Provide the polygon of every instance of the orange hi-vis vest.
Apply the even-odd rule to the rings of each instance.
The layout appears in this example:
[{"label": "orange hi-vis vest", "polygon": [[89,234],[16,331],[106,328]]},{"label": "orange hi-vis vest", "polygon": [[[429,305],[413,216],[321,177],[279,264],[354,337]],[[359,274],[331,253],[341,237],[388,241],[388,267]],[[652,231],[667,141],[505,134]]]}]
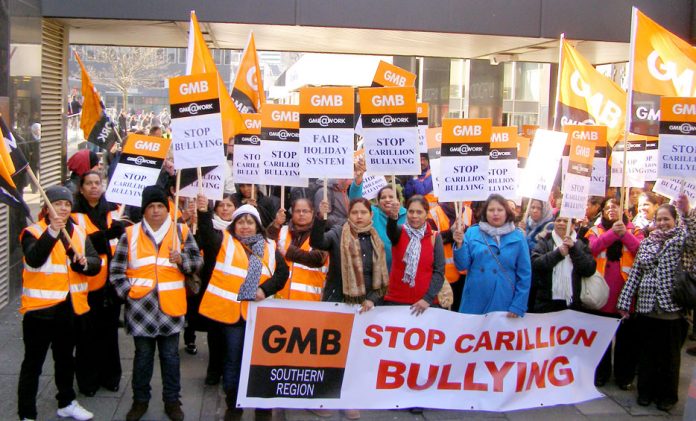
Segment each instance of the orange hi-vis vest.
[{"label": "orange hi-vis vest", "polygon": [[[285,259],[288,265],[290,274],[284,288],[274,295],[278,298],[294,300],[317,301],[321,301],[322,292],[328,270],[329,263],[327,257],[322,267],[310,267]],[[278,246],[280,250],[287,251],[292,242],[291,235],[289,231],[289,227],[286,225],[281,228],[278,241]],[[309,237],[301,244],[301,250],[308,252],[312,250],[309,244]]]},{"label": "orange hi-vis vest", "polygon": [[[443,245],[445,260],[445,278],[449,283],[453,283],[459,280],[460,274],[466,274],[466,271],[458,271],[454,263],[453,252],[453,243]],[[439,232],[446,232],[450,230],[450,223],[448,218],[443,209],[438,205],[430,210],[430,216],[437,226]],[[467,226],[471,226],[472,216],[472,209],[468,206],[463,206],[462,219]]]},{"label": "orange hi-vis vest", "polygon": [[[238,301],[238,294],[247,274],[249,259],[246,253],[244,245],[232,236],[229,232],[224,230],[221,247],[216,257],[216,263],[209,283],[203,295],[199,309],[200,314],[209,318],[223,323],[230,324],[238,322],[241,316],[245,321],[247,317],[248,301]],[[276,247],[275,242],[268,239],[262,259],[263,267],[259,286],[272,276],[275,269],[275,259]]]},{"label": "orange hi-vis vest", "polygon": [[[64,301],[69,292],[74,312],[79,315],[86,313],[90,308],[87,301],[88,289],[88,277],[82,274],[73,271],[70,266],[70,260],[60,238],[54,246],[49,256],[44,264],[38,268],[30,267],[24,260],[23,280],[20,313],[51,307]],[[73,224],[72,242],[78,248],[73,251],[84,256],[86,235],[82,228]],[[22,235],[27,231],[39,239],[48,227],[46,221],[42,220],[24,229]]]},{"label": "orange hi-vis vest", "polygon": [[[105,284],[108,277],[108,256],[105,254],[100,254],[101,264],[101,269],[99,274],[87,278],[89,283],[89,292],[101,289]],[[78,225],[84,229],[86,234],[88,235],[101,230],[90,219],[87,215],[80,213],[72,213],[71,216],[75,224]],[[112,211],[107,214],[107,228],[111,227],[114,218],[118,218],[118,211]],[[109,240],[109,244],[111,249],[111,254],[113,257],[119,238]]]},{"label": "orange hi-vis vest", "polygon": [[129,298],[138,300],[156,288],[158,295],[160,308],[166,314],[173,317],[185,316],[187,310],[186,293],[184,283],[185,276],[179,269],[176,263],[169,262],[171,244],[177,227],[180,227],[182,235],[178,243],[183,251],[183,244],[188,234],[188,227],[184,224],[176,224],[172,223],[158,248],[146,234],[141,222],[126,228],[126,233],[129,247],[126,274],[131,284]]},{"label": "orange hi-vis vest", "polygon": [[168,198],[169,213],[170,219],[174,222],[180,221],[183,217],[183,214],[180,205],[177,209],[176,218],[174,214],[175,205],[174,201],[170,198]]},{"label": "orange hi-vis vest", "polygon": [[[622,254],[620,259],[621,273],[624,282],[627,280],[634,262],[634,257],[625,246],[622,246]],[[596,263],[596,270],[604,276],[607,262],[606,249],[595,257]],[[589,236],[593,234],[598,237],[607,231],[602,226],[598,225],[593,225],[584,236],[589,239]]]}]

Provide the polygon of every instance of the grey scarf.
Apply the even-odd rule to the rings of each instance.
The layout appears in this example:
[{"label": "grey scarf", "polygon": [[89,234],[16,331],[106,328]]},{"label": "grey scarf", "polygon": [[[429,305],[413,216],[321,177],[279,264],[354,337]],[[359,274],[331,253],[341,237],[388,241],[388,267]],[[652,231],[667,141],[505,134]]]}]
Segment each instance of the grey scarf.
[{"label": "grey scarf", "polygon": [[265,240],[261,234],[257,234],[252,236],[240,239],[241,243],[245,245],[251,249],[252,253],[249,254],[249,264],[246,276],[244,281],[240,288],[238,297],[239,301],[254,301],[256,298],[256,293],[259,286],[262,273],[263,265],[261,258],[263,257],[265,245]]},{"label": "grey scarf", "polygon": [[407,222],[403,226],[410,240],[407,246],[403,259],[403,261],[406,265],[402,281],[411,287],[415,287],[415,277],[421,252],[421,242],[425,234],[426,228],[425,223],[421,228],[417,229],[412,228]]},{"label": "grey scarf", "polygon": [[479,226],[482,231],[495,239],[497,245],[500,245],[500,238],[504,235],[514,231],[515,229],[513,222],[508,222],[499,227],[494,227],[486,222],[479,222]]}]

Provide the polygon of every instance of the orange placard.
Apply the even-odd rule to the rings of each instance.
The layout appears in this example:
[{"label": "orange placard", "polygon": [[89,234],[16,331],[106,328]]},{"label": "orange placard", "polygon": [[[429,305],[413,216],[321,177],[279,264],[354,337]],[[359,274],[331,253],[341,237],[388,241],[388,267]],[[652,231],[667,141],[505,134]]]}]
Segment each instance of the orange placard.
[{"label": "orange placard", "polygon": [[411,87],[415,86],[416,76],[415,74],[407,71],[399,67],[381,60],[374,75],[372,85],[374,87],[387,87],[394,86],[405,87],[409,86]]},{"label": "orange placard", "polygon": [[411,87],[382,87],[378,88],[359,88],[360,103],[360,107],[362,115],[408,114],[416,114],[417,110],[416,105],[416,95],[415,88]]},{"label": "orange placard", "polygon": [[490,141],[492,148],[517,148],[517,138],[518,136],[516,127],[500,126],[492,126],[491,137]]},{"label": "orange placard", "polygon": [[218,82],[218,76],[214,73],[200,73],[191,75],[175,77],[169,79],[169,94],[170,104],[186,104],[196,102],[211,100],[219,97]]},{"label": "orange placard", "polygon": [[354,113],[354,88],[350,87],[308,87],[300,89],[300,112],[303,114],[338,114],[342,115]]},{"label": "orange placard", "polygon": [[299,129],[299,122],[300,108],[298,105],[276,104],[269,104],[264,105],[261,114],[261,126],[264,128],[276,128]]},{"label": "orange placard", "polygon": [[571,139],[569,162],[571,163],[575,163],[589,166],[591,170],[595,152],[595,141],[578,138]]},{"label": "orange placard", "polygon": [[166,157],[170,147],[171,139],[166,138],[134,134],[130,134],[123,148],[122,153],[127,154],[139,155],[156,158],[163,159]]},{"label": "orange placard", "polygon": [[257,135],[261,133],[262,122],[261,118],[261,114],[255,113],[249,114],[241,114],[242,119],[243,123],[243,127],[238,134]]},{"label": "orange placard", "polygon": [[[429,112],[429,104],[427,103],[417,103],[417,116],[419,120],[419,124],[428,124]],[[423,123],[420,122],[423,121]]]},{"label": "orange placard", "polygon": [[276,308],[262,307],[257,309],[254,331],[254,340],[250,362],[252,366],[282,366],[336,368],[345,368],[355,314],[303,310],[286,308]]},{"label": "orange placard", "polygon": [[540,127],[537,125],[522,125],[522,130],[521,135],[528,138],[533,139],[536,132],[536,130]]},{"label": "orange placard", "polygon": [[675,122],[696,123],[696,98],[692,97],[662,97],[660,105],[661,121],[668,122]]},{"label": "orange placard", "polygon": [[569,147],[574,139],[590,141],[596,146],[605,146],[607,142],[607,136],[608,130],[607,126],[577,125],[567,125],[562,128],[564,132],[568,133],[567,141],[566,142]]},{"label": "orange placard", "polygon": [[525,159],[529,157],[531,139],[527,137],[522,136],[518,136],[516,140],[518,152],[518,159]]},{"label": "orange placard", "polygon": [[480,143],[490,143],[492,130],[492,120],[488,118],[481,119],[443,119],[442,140],[443,144]]}]

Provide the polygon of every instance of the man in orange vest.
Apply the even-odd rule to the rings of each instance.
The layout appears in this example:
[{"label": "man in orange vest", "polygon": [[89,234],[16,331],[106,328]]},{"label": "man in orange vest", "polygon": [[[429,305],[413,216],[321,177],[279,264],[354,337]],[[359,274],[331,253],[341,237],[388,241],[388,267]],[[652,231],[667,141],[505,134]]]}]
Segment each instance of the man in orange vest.
[{"label": "man in orange vest", "polygon": [[127,228],[118,245],[110,267],[110,279],[120,297],[126,300],[125,314],[127,331],[134,337],[135,349],[132,384],[133,392],[133,403],[126,417],[127,421],[138,421],[147,411],[150,396],[150,382],[153,370],[155,346],[159,349],[159,356],[162,369],[163,393],[166,414],[173,421],[183,420],[184,416],[179,399],[180,385],[179,357],[178,353],[179,335],[184,326],[184,316],[186,312],[186,295],[183,276],[195,273],[203,263],[197,244],[186,225],[174,223],[169,216],[169,204],[165,191],[157,186],[148,186],[143,190],[142,197],[143,221]]}]

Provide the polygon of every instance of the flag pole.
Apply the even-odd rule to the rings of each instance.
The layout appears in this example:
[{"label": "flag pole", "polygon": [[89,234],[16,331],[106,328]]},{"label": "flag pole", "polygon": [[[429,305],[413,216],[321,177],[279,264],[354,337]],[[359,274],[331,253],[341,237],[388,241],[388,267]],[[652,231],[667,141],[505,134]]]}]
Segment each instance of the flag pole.
[{"label": "flag pole", "polygon": [[[55,217],[57,217],[57,213],[54,208],[41,185],[40,184],[38,179],[32,169],[28,164],[26,170],[32,181],[37,187],[39,192],[43,199],[50,213]],[[69,242],[74,251],[78,250],[78,248],[65,228],[61,228],[61,232],[64,236]]]},{"label": "flag pole", "polygon": [[282,185],[280,187],[280,207],[281,209],[285,209],[285,187],[286,186]]},{"label": "flag pole", "polygon": [[[556,91],[554,113],[554,117],[552,127],[553,130],[560,130],[560,122],[558,122],[559,107],[560,101],[559,101],[562,70],[563,48],[565,38],[565,33],[561,33],[559,43],[558,67],[557,72],[557,78]],[[557,122],[559,123],[557,128]]]},{"label": "flag pole", "polygon": [[[324,177],[323,182],[323,201],[328,202],[328,178],[326,177]],[[324,219],[327,220],[328,218],[328,214],[324,214]]]},{"label": "flag pole", "polygon": [[630,130],[632,113],[628,110],[632,109],[633,84],[635,56],[637,21],[637,8],[633,6],[632,10],[631,29],[630,46],[628,68],[628,81],[626,114],[623,146],[622,181],[620,199],[620,204],[619,208],[623,214],[625,195],[626,175],[626,166],[629,134]]},{"label": "flag pole", "polygon": [[174,221],[174,233],[172,236],[172,251],[177,250],[178,229],[177,225],[178,221],[177,220],[177,216],[179,208],[179,195],[181,175],[182,170],[178,170],[176,176],[176,190],[174,204],[173,223]]},{"label": "flag pole", "polygon": [[[202,181],[203,181],[202,171],[201,167],[197,167],[197,171],[198,189],[198,193],[199,195],[203,193]],[[192,231],[194,235],[196,234],[197,230],[197,218],[192,227]]]}]

